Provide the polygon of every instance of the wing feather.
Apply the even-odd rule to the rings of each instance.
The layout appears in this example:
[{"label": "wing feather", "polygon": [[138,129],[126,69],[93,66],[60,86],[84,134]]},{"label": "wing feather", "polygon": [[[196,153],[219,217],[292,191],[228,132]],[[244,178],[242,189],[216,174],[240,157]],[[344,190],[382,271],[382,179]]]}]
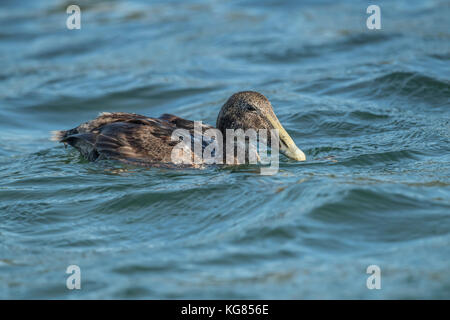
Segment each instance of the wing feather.
[{"label": "wing feather", "polygon": [[[171,157],[172,149],[179,141],[172,141],[172,133],[177,129],[186,129],[194,136],[194,122],[167,113],[158,118],[152,118],[132,113],[101,113],[97,118],[82,124],[74,129],[54,133],[54,139],[69,144],[79,150],[81,154],[91,161],[98,159],[111,159],[142,166],[157,166],[162,163],[170,164],[172,161]],[[202,132],[213,127],[208,125],[202,125]]]}]

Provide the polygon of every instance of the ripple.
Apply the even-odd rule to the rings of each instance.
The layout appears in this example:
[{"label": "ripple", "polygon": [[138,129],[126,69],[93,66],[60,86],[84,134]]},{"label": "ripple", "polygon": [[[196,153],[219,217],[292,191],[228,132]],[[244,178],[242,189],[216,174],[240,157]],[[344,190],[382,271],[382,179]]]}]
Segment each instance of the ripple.
[{"label": "ripple", "polygon": [[233,54],[231,58],[237,58],[244,59],[249,62],[256,63],[280,63],[287,64],[306,59],[314,58],[328,55],[332,53],[350,50],[368,45],[373,45],[383,41],[383,43],[397,37],[396,35],[375,35],[360,34],[349,36],[341,40],[318,44],[308,44],[298,47],[286,47],[288,48],[279,47],[267,50],[259,51],[254,50],[241,54]]},{"label": "ripple", "polygon": [[417,155],[417,151],[411,150],[400,150],[394,151],[383,152],[368,154],[363,154],[344,160],[340,160],[339,164],[347,166],[361,165],[365,166],[376,165],[381,165],[394,162],[398,162],[406,159],[410,159],[414,160],[418,159]]},{"label": "ripple", "polygon": [[[359,238],[368,241],[402,241],[416,239],[426,236],[431,237],[441,234],[448,234],[442,224],[448,222],[448,216],[440,213],[439,207],[444,208],[449,206],[444,204],[433,203],[434,209],[430,210],[430,200],[425,201],[406,196],[400,193],[389,193],[379,188],[374,190],[357,188],[353,188],[337,195],[339,199],[322,205],[309,212],[310,217],[327,224],[334,224],[337,233],[350,232],[354,234],[360,232]],[[405,225],[409,226],[406,232]],[[358,225],[358,229],[352,229]],[[416,213],[411,214],[412,210]]]},{"label": "ripple", "polygon": [[368,80],[360,81],[333,89],[325,90],[324,94],[345,94],[354,97],[370,97],[371,99],[382,98],[386,98],[394,96],[399,97],[404,97],[410,100],[422,101],[431,104],[436,104],[435,107],[443,106],[448,104],[448,100],[450,96],[450,83],[447,81],[440,80],[417,73],[409,72],[393,72]]}]

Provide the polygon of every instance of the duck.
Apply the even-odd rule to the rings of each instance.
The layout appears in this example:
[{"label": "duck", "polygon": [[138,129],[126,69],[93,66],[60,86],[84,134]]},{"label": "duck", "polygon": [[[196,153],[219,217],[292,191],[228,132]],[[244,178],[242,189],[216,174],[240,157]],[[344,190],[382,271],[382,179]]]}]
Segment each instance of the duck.
[{"label": "duck", "polygon": [[[174,149],[180,141],[173,138],[174,133],[182,129],[195,141],[195,135],[199,133],[196,123],[171,114],[163,114],[158,119],[133,113],[119,112],[103,112],[96,118],[86,122],[72,129],[53,131],[51,140],[71,146],[78,150],[83,157],[89,161],[114,160],[124,163],[140,166],[150,167],[157,166],[175,166],[181,162],[174,158]],[[259,130],[264,129],[268,130],[277,129],[279,152],[289,158],[298,161],[305,161],[306,157],[303,151],[299,149],[293,140],[281,124],[274,112],[271,103],[263,94],[253,91],[242,91],[231,95],[221,108],[216,121],[216,127],[200,123],[201,151],[205,150],[211,138],[205,134],[209,129],[219,130],[225,138],[228,130],[232,129],[236,130],[241,129],[245,131],[249,129]],[[187,165],[193,167],[202,161],[197,159],[193,148],[187,150],[192,161]],[[249,152],[243,161],[232,161],[231,164],[241,164],[249,160]],[[232,144],[236,143],[234,138]]]}]

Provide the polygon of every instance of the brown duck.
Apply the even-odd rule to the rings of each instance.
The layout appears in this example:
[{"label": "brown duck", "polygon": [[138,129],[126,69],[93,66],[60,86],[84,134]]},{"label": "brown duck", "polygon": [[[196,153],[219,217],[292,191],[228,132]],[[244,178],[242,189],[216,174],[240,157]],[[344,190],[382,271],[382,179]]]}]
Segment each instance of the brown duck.
[{"label": "brown duck", "polygon": [[[172,150],[179,143],[172,140],[172,133],[177,129],[185,129],[194,137],[194,121],[187,120],[170,114],[165,114],[158,118],[152,118],[136,114],[119,112],[111,113],[100,113],[96,119],[84,123],[73,129],[53,132],[52,140],[68,144],[77,149],[89,161],[108,159],[143,166],[157,166],[173,164]],[[271,104],[265,96],[256,92],[246,91],[233,94],[222,107],[217,118],[216,126],[226,138],[226,129],[256,129],[278,129],[279,135],[279,151],[286,156],[297,161],[302,161],[306,159],[304,154],[297,146],[281,124],[273,111]],[[213,127],[206,125],[202,125],[202,132]],[[202,144],[203,150],[206,145]]]}]

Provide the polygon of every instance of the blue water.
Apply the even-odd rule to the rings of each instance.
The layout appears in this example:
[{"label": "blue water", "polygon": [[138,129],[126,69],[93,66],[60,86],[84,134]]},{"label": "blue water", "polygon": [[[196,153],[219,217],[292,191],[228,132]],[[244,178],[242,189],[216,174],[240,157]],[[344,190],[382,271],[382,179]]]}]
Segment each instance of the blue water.
[{"label": "blue water", "polygon": [[[382,30],[367,30],[366,25],[366,1],[165,1],[29,1],[3,0],[0,4],[0,298],[52,298],[62,299],[95,298],[282,298],[293,299],[328,298],[450,298],[450,10],[448,1],[375,1],[381,8]],[[278,175],[262,177],[256,167],[212,168],[201,170],[144,169],[110,163],[88,163],[74,150],[49,141],[49,130],[69,129],[96,116],[100,111],[123,111],[155,116],[166,113],[214,124],[220,107],[233,92],[253,89],[269,97],[282,124],[309,158],[303,164],[282,157]],[[77,3],[82,9],[82,30],[66,30],[66,6]],[[67,290],[65,270],[70,264],[81,267],[81,290]],[[381,290],[368,290],[366,268],[374,264],[381,268]]]}]

